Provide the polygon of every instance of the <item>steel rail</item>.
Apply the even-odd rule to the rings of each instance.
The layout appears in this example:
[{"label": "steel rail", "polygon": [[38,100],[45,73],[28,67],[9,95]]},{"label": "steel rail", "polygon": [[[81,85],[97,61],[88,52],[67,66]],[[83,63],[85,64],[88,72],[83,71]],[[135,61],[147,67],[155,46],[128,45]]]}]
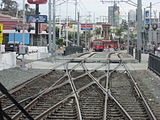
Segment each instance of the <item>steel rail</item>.
[{"label": "steel rail", "polygon": [[78,112],[79,120],[82,120],[82,115],[79,102],[78,97],[78,95],[76,91],[77,91],[77,90],[71,76],[69,72],[68,71],[68,63],[66,66],[66,72],[67,72],[70,83],[73,93],[74,91],[74,96],[76,101],[77,107]]},{"label": "steel rail", "polygon": [[[46,111],[41,114],[35,118],[35,120],[39,120],[44,119],[42,118],[46,116],[51,112],[59,105],[63,103],[63,102],[71,97],[74,97],[74,93],[72,91],[72,93],[58,103],[50,108]],[[94,84],[96,83],[94,81],[90,83],[77,90],[76,92],[78,95],[80,91],[81,92]]]},{"label": "steel rail", "polygon": [[67,101],[68,99],[74,96],[74,93],[70,94],[72,95],[69,95],[61,101],[56,104],[48,109],[48,110],[45,111],[35,118],[35,120],[41,120],[50,113],[56,108]]},{"label": "steel rail", "polygon": [[[52,111],[59,105],[62,103],[63,103],[63,101],[71,97],[74,97],[74,93],[73,92],[61,101],[55,105],[53,106],[49,109],[41,114],[37,117],[36,116],[35,120],[40,120],[44,117],[46,116]],[[91,82],[90,83],[86,85],[81,88],[80,88],[75,92],[78,94],[81,92],[94,84],[96,83],[93,81]],[[100,76],[97,80],[99,81],[99,80],[103,78],[101,77]],[[104,77],[107,75],[102,76]]]},{"label": "steel rail", "polygon": [[[65,73],[61,78],[48,88],[47,88],[32,96],[24,99],[18,102],[18,103],[22,103],[25,102],[30,99],[35,98],[39,96],[47,91],[53,87],[57,85],[55,84],[59,84],[57,83],[62,82],[60,81],[64,79],[62,78],[64,78],[68,75]],[[2,110],[6,110],[11,108],[15,106],[13,103],[12,105],[8,106]],[[72,72],[73,69],[74,69],[79,66],[77,65],[79,64],[76,64],[70,72]],[[23,86],[24,88],[27,83],[28,85],[28,82],[24,85]],[[47,76],[45,75],[47,74],[43,75],[43,76]],[[62,65],[64,65],[63,63]],[[66,62],[66,64],[67,64],[67,63]],[[51,70],[51,72],[52,72],[52,71]],[[48,74],[49,74],[49,73],[48,72]],[[41,75],[41,77],[42,77],[42,76]],[[30,82],[29,81],[29,83],[30,83]],[[16,92],[16,91],[15,90],[15,92]]]},{"label": "steel rail", "polygon": [[[53,111],[56,105],[53,106],[52,108],[49,109],[40,115],[39,115],[39,117],[36,117],[36,120],[40,120],[40,118],[43,118],[45,116],[50,113],[49,112]],[[93,81],[92,82],[86,85],[81,88],[80,88],[76,91],[77,94],[79,94],[79,92],[83,91],[84,90],[91,86],[91,85],[95,84],[95,82]],[[106,75],[104,75],[100,77],[97,80],[100,81],[102,78],[106,77]],[[69,97],[73,97],[74,93],[70,94]],[[63,100],[58,103],[62,103],[63,102]],[[90,73],[93,72],[94,70],[93,71],[90,71]],[[103,65],[99,66],[102,67]],[[98,67],[96,69],[98,69]],[[81,75],[81,77],[83,76]],[[79,78],[78,76],[77,78]],[[75,78],[74,80],[76,80]],[[105,65],[105,64],[104,64]],[[85,74],[86,74],[86,73]]]},{"label": "steel rail", "polygon": [[[67,73],[65,73],[65,75],[61,77],[58,81],[48,88],[46,89],[40,94],[32,101],[23,108],[28,109],[33,105],[35,105],[33,104],[37,102],[36,101],[43,95],[48,93],[46,92],[50,92],[53,87],[55,87],[54,90],[55,89],[61,87],[69,82],[67,81],[66,80],[65,84],[58,85],[57,87],[54,86],[57,86],[55,85],[63,79],[63,78],[67,76]],[[11,118],[14,119],[15,119],[21,115],[21,111],[20,111]],[[74,68],[78,67],[79,64],[76,64]],[[70,71],[71,72],[73,69]],[[66,62],[66,64],[67,64],[67,63]]]},{"label": "steel rail", "polygon": [[[132,88],[134,88],[136,92],[139,97],[140,99],[141,97],[141,101],[142,101],[144,106],[146,110],[149,115],[150,119],[154,120],[158,120],[157,119],[154,114],[146,100],[139,87],[136,81],[132,75],[131,74],[129,70],[129,69],[126,64],[122,62],[123,66],[125,69],[125,70],[130,78],[131,78],[132,85],[135,86]],[[122,59],[122,57],[120,55],[122,54],[119,54],[119,58]]]},{"label": "steel rail", "polygon": [[[19,85],[17,85],[19,86],[9,91],[10,94],[13,94],[24,87],[26,85],[38,78],[43,76],[43,74],[40,74],[38,75],[23,83]],[[4,96],[5,98],[5,95],[1,95],[0,97],[0,101]]]},{"label": "steel rail", "polygon": [[[31,107],[42,95],[47,94],[45,93],[52,91],[49,89],[51,89],[55,86],[57,86],[55,85],[63,79],[63,78],[67,76],[67,74],[66,72],[64,76],[63,76],[55,83],[47,89],[46,89],[40,94],[31,102],[27,105],[26,104],[25,109],[27,109]],[[69,72],[69,73],[73,71],[75,69],[80,65],[82,64],[80,63],[76,64]],[[21,111],[20,111],[12,117],[12,119],[16,119],[17,117],[21,115]],[[87,57],[82,60],[81,62],[84,62],[86,59],[96,53],[93,53],[91,54]],[[56,88],[60,87],[68,83],[68,82],[69,81],[65,82],[65,84],[61,84],[60,86],[56,87]],[[68,62],[70,61],[66,62],[65,64],[61,64],[64,65],[70,63]]]},{"label": "steel rail", "polygon": [[[110,61],[108,58],[107,63],[107,67],[106,65],[107,72],[106,77],[106,81],[105,88],[106,86],[106,91],[108,91],[109,87],[109,81],[110,71],[109,73],[110,69]],[[104,109],[104,113],[103,117],[104,115],[103,120],[105,120],[107,119],[107,112],[108,98],[108,94],[105,94],[105,102]],[[108,57],[109,57],[109,56],[108,55]]]},{"label": "steel rail", "polygon": [[[14,89],[11,91],[9,92],[13,94],[14,93],[18,91],[24,87],[26,87],[24,86],[30,83],[36,79],[38,77],[36,76],[37,77],[35,77],[30,80],[26,82],[24,83],[26,84],[19,85],[19,87],[15,89]],[[39,92],[39,93],[32,96],[24,99],[18,102],[19,103],[23,103],[31,99],[33,99],[37,97],[39,95],[44,93],[42,92],[44,92],[48,89],[44,89],[44,90]],[[2,110],[7,110],[12,108],[15,107],[15,104],[11,104],[13,105],[8,106]],[[57,67],[59,67],[69,62],[70,61],[66,62],[54,67],[54,69]],[[44,75],[41,75],[40,77],[43,76],[50,74],[53,70],[51,70],[51,71]],[[0,97],[1,99],[5,96],[3,95],[1,96]],[[38,76],[39,77],[39,74]]]},{"label": "steel rail", "polygon": [[158,120],[157,119],[154,114],[146,100],[139,87],[133,76],[131,75],[130,71],[129,71],[127,66],[125,64],[123,65],[126,70],[127,73],[129,77],[130,77],[135,89],[137,94],[140,96],[141,100],[143,103],[146,110],[149,115],[150,119],[154,120]]},{"label": "steel rail", "polygon": [[[52,71],[53,73],[53,70],[57,68],[66,64],[71,61],[72,60],[68,61],[59,65],[55,66],[52,70],[45,74],[40,74],[36,76],[30,80],[26,82],[24,83],[26,84],[19,85],[19,87],[10,91],[10,92],[8,93],[13,94],[18,91],[24,87],[28,84],[35,80],[36,79],[40,77],[46,76],[47,75],[51,73]],[[41,91],[38,93],[30,97],[24,99],[18,102],[19,103],[23,103],[30,99],[34,98],[40,95],[41,94],[43,94],[46,90],[51,88],[52,87],[53,87],[64,78],[65,78],[67,74],[66,74],[63,76],[51,86],[48,88],[47,88],[42,91]],[[11,104],[13,105],[8,106],[5,108],[3,108],[3,110],[7,110],[13,107],[15,107],[15,104]],[[77,67],[79,66],[77,65],[75,65],[71,70],[71,71]],[[0,98],[1,99],[6,95],[2,95]]]},{"label": "steel rail", "polygon": [[[35,80],[36,79],[40,77],[46,76],[47,75],[54,71],[55,69],[64,65],[72,61],[73,59],[70,60],[65,62],[61,64],[56,66],[47,73],[43,74],[40,74],[23,83],[19,85],[18,86],[18,87],[8,92],[11,94],[15,93],[16,92],[24,87],[28,84]],[[6,95],[1,95],[0,98],[1,99]]]},{"label": "steel rail", "polygon": [[[78,88],[80,89],[76,91],[77,94],[82,91],[89,87],[90,86],[96,83],[94,82],[92,82],[88,84],[81,88]],[[54,109],[56,105],[54,105],[54,106],[40,115],[39,116],[39,117],[35,118],[38,120],[38,118],[43,118],[42,117],[43,116],[47,116],[45,115],[49,113],[48,112],[53,110]],[[106,76],[105,74],[104,76],[99,78],[98,80],[99,80]],[[73,92],[70,96],[69,94],[70,97],[73,96],[74,93]],[[56,88],[53,88],[55,89],[58,88],[58,86],[56,86]],[[60,88],[61,85],[59,85]],[[92,72],[95,70],[91,71]],[[60,102],[61,103],[63,100]],[[102,66],[102,65],[101,64],[101,66]],[[97,68],[98,68],[98,67],[97,66]],[[53,89],[52,89],[52,90],[53,90]],[[41,117],[40,117],[40,116],[41,116]]]},{"label": "steel rail", "polygon": [[[46,89],[40,93],[38,95],[37,93],[37,98],[36,98],[30,103],[26,106],[25,105],[26,110],[28,107],[32,107],[29,105],[34,103],[35,101],[36,103],[36,101],[40,96],[41,98],[41,95],[46,93],[50,91],[51,90],[53,89],[51,88],[55,89],[60,87],[68,83],[70,81],[67,81],[63,83],[62,84],[57,86],[58,87],[55,87],[57,83],[61,81],[65,76],[66,78],[66,75],[63,76],[50,87],[47,89]],[[100,68],[104,66],[106,64],[103,64],[95,68],[96,69],[89,72],[91,73]],[[84,74],[76,78],[73,78],[73,80],[75,80],[81,77],[85,77],[83,76],[87,75],[87,73]],[[105,77],[106,75],[102,76],[101,76],[99,80]],[[20,114],[20,112],[18,113],[14,116],[13,115],[13,119],[15,116]],[[11,105],[12,106],[8,107],[8,109],[15,106]],[[31,99],[32,97],[36,97],[34,96],[31,97],[31,98],[29,97],[28,99]],[[26,102],[24,101],[26,100],[22,101],[22,102]],[[76,67],[75,65],[74,70]],[[73,69],[70,71],[71,72]],[[54,87],[56,88],[53,88]]]},{"label": "steel rail", "polygon": [[132,120],[133,120],[126,110],[125,110],[121,104],[116,100],[114,96],[112,96],[110,89],[108,92],[109,97],[116,103],[120,110],[122,110],[122,111],[127,119]]},{"label": "steel rail", "polygon": [[[63,103],[63,101],[70,98],[70,97],[74,97],[74,92],[73,92],[61,101],[55,105],[53,106],[49,109],[41,114],[34,119],[37,120],[41,120],[42,118],[46,116],[52,111],[59,105],[62,103]],[[81,88],[80,88],[75,92],[78,94],[81,92],[94,84],[96,83],[93,81],[91,82],[90,83],[86,85]],[[97,79],[99,80],[102,78]],[[106,76],[105,74],[104,78]]]},{"label": "steel rail", "polygon": [[[109,95],[109,91],[104,88],[97,80],[95,77],[88,72],[86,67],[83,63],[83,67],[87,70],[85,71],[89,74],[88,75],[95,83],[103,92],[106,96],[106,94],[110,96],[109,97],[113,98]],[[130,120],[132,120],[131,116],[127,113],[127,112],[118,101],[115,101],[115,102],[118,106],[122,111],[126,117],[127,118]],[[115,100],[114,98],[113,100]],[[117,103],[118,103],[119,104],[117,104]],[[121,109],[122,108],[124,109]]]}]

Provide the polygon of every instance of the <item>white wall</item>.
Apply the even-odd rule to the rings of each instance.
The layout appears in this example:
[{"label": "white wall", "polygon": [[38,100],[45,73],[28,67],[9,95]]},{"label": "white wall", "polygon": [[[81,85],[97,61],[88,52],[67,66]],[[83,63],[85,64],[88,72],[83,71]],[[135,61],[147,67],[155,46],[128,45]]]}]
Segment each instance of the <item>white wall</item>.
[{"label": "white wall", "polygon": [[10,53],[6,53],[0,54],[0,70],[7,69],[11,68],[16,67],[16,53],[14,52],[8,52]]},{"label": "white wall", "polygon": [[[51,56],[50,55],[48,52],[48,51],[47,47],[35,46],[28,46],[28,54],[25,55],[25,59],[32,60],[36,60],[44,58]],[[21,58],[22,58],[22,56],[18,57]]]},{"label": "white wall", "polygon": [[5,52],[5,45],[1,45],[0,43],[0,53],[3,52]]}]

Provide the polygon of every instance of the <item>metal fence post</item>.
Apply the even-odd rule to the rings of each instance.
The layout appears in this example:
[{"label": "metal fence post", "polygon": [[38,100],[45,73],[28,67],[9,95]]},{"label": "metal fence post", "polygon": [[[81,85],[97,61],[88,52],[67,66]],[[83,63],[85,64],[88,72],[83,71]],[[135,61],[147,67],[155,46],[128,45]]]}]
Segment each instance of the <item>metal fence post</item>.
[{"label": "metal fence post", "polygon": [[[17,101],[10,95],[5,87],[0,83],[0,91],[4,94],[17,106],[26,117],[30,120],[34,120],[29,114]],[[2,120],[3,120],[3,119],[2,118]]]},{"label": "metal fence post", "polygon": [[3,115],[4,117],[3,112],[1,105],[1,100],[0,102],[0,120],[4,120],[4,119]]}]

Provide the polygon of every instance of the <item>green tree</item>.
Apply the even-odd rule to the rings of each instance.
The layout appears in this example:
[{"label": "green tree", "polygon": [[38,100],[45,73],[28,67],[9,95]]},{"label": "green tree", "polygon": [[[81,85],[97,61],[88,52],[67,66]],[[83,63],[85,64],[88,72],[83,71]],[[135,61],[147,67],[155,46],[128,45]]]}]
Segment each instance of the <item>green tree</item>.
[{"label": "green tree", "polygon": [[124,30],[128,30],[128,25],[126,20],[122,20],[121,26]]},{"label": "green tree", "polygon": [[121,42],[122,33],[124,32],[124,29],[121,27],[120,27],[116,29],[115,35],[118,36],[119,40],[120,44]]},{"label": "green tree", "polygon": [[63,42],[63,38],[56,38],[56,45],[57,45],[61,46],[66,44]]},{"label": "green tree", "polygon": [[18,10],[18,3],[16,1],[8,0],[2,0],[1,5],[2,3],[3,9],[1,9],[5,11]]},{"label": "green tree", "polygon": [[95,30],[94,30],[96,35],[102,34],[101,33],[101,28],[96,27]]},{"label": "green tree", "polygon": [[2,14],[7,14],[13,16],[15,16],[18,10],[18,3],[16,1],[10,0],[2,0],[1,5],[1,10]]}]

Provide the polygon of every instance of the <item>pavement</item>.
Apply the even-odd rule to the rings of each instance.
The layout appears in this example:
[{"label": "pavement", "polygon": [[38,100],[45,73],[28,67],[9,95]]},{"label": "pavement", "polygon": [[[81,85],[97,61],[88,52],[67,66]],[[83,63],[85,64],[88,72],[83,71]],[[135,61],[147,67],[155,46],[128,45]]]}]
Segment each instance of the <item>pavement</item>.
[{"label": "pavement", "polygon": [[[84,58],[76,58],[77,55],[70,55],[68,56],[57,56],[53,58],[48,58],[40,60],[32,61],[27,61],[26,63],[26,67],[29,69],[52,69],[64,63],[69,60],[74,58],[75,59],[78,61]],[[147,70],[148,66],[148,59],[149,55],[147,54],[142,54],[142,59],[140,63],[132,56],[128,54],[123,54],[123,59],[127,65],[130,71],[131,70]],[[105,62],[106,61],[106,57],[102,58],[102,56],[95,56],[95,57],[87,59],[88,63],[86,63],[86,65],[89,70],[94,69],[103,63],[99,63],[99,61],[101,61]],[[111,60],[115,61],[119,59],[117,57],[116,55],[111,57]],[[114,69],[118,64],[115,63],[111,65],[111,69]],[[69,69],[70,69],[77,63],[70,63],[69,65]],[[57,69],[64,69],[64,66],[60,66],[62,67],[58,67]],[[81,70],[83,69],[81,66],[77,68],[77,70]],[[123,65],[122,67],[119,67],[119,70],[124,70],[124,69]],[[98,70],[103,70],[107,68],[104,67]],[[19,63],[16,65],[18,66],[21,64]],[[124,50],[123,53],[126,53]],[[104,52],[103,54],[105,54]]]}]

